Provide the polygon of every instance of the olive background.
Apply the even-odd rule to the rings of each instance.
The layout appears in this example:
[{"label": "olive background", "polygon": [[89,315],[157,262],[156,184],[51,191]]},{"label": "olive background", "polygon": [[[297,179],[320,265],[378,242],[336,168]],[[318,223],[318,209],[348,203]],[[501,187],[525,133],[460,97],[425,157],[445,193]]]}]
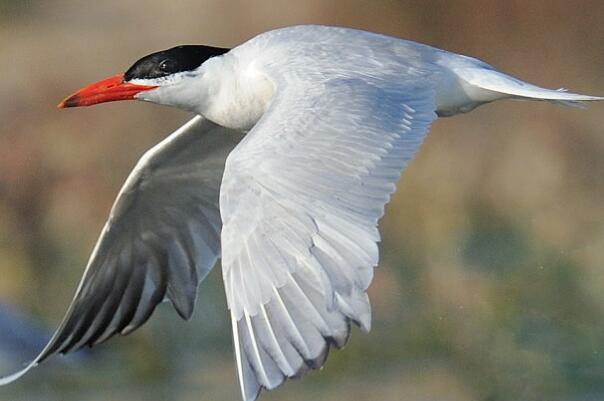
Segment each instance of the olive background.
[{"label": "olive background", "polygon": [[[404,173],[381,224],[381,262],[370,291],[374,314],[371,334],[354,329],[349,343],[343,351],[332,351],[325,368],[262,395],[260,400],[565,401],[604,400],[604,104],[593,104],[587,109],[566,109],[549,104],[507,101],[481,107],[470,114],[438,120],[416,158]],[[117,191],[142,153],[190,117],[182,111],[136,102],[118,102],[89,108],[57,110],[55,105],[64,97],[88,83],[122,71],[143,55],[180,44],[202,44],[231,47],[263,31],[287,25],[314,23],[354,27],[406,38],[479,58],[519,78],[550,88],[565,87],[578,92],[604,96],[604,1],[520,0],[454,0],[224,1],[216,0],[154,1],[0,0],[0,306],[12,309],[13,318],[3,330],[0,308],[0,374],[11,372],[33,357],[64,314]],[[190,322],[182,322],[168,304],[160,306],[148,324],[130,336],[117,338],[70,358],[55,357],[12,386],[0,388],[0,400],[29,401],[239,400],[228,315],[218,267],[201,286],[196,312]],[[34,338],[14,346],[15,334]]]}]

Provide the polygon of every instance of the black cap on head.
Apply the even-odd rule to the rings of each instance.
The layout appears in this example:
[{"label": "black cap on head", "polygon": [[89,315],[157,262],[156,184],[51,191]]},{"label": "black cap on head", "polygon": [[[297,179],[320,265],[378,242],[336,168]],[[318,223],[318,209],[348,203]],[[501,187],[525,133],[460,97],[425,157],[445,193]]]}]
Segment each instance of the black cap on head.
[{"label": "black cap on head", "polygon": [[124,75],[124,80],[127,81],[134,79],[152,79],[170,75],[174,73],[193,70],[197,68],[209,58],[223,54],[231,49],[220,48],[201,45],[183,45],[169,49],[150,54],[140,59],[131,66]]}]

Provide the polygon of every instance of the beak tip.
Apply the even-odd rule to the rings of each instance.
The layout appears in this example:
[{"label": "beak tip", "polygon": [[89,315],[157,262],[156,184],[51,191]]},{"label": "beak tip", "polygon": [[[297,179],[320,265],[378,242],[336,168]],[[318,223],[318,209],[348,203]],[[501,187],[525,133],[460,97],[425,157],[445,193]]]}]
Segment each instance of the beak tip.
[{"label": "beak tip", "polygon": [[57,106],[58,109],[70,108],[71,107],[76,107],[80,105],[76,97],[72,96],[69,97],[61,101]]}]

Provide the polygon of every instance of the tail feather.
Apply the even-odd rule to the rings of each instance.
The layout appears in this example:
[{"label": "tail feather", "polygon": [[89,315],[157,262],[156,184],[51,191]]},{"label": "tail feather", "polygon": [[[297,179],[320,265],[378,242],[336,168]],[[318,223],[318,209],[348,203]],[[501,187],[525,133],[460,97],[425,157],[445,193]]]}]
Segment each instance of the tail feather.
[{"label": "tail feather", "polygon": [[555,90],[543,88],[523,81],[498,71],[489,66],[477,66],[473,67],[456,68],[454,71],[464,82],[468,84],[470,91],[483,90],[498,93],[511,98],[525,100],[541,100],[565,106],[576,107],[584,107],[584,102],[597,101],[603,101],[604,97],[573,93],[564,88]]}]

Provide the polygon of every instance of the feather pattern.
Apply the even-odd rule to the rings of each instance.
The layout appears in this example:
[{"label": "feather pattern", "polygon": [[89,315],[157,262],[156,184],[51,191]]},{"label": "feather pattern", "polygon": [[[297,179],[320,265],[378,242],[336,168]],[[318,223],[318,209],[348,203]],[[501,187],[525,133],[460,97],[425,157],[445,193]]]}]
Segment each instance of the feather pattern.
[{"label": "feather pattern", "polygon": [[377,265],[379,236],[377,224],[401,171],[417,150],[435,116],[434,93],[428,86],[422,86],[421,77],[414,84],[392,85],[393,80],[357,79],[325,76],[319,83],[301,82],[296,77],[271,75],[275,79],[276,93],[268,111],[227,159],[220,197],[222,219],[223,274],[233,328],[241,392],[245,400],[254,400],[262,388],[271,389],[279,385],[287,378],[298,377],[307,370],[323,366],[330,346],[344,347],[349,335],[349,322],[353,321],[365,331],[370,330],[371,312],[366,291],[373,277],[373,267]]},{"label": "feather pattern", "polygon": [[167,298],[182,318],[187,319],[191,316],[199,282],[205,278],[219,256],[221,223],[218,210],[219,188],[226,156],[242,138],[241,133],[220,127],[200,117],[195,117],[144,155],[128,178],[112,208],[110,215],[88,263],[86,270],[65,318],[45,349],[23,370],[0,380],[1,385],[16,379],[53,354],[63,353],[102,342],[117,334],[127,334],[144,324],[158,304]]}]

